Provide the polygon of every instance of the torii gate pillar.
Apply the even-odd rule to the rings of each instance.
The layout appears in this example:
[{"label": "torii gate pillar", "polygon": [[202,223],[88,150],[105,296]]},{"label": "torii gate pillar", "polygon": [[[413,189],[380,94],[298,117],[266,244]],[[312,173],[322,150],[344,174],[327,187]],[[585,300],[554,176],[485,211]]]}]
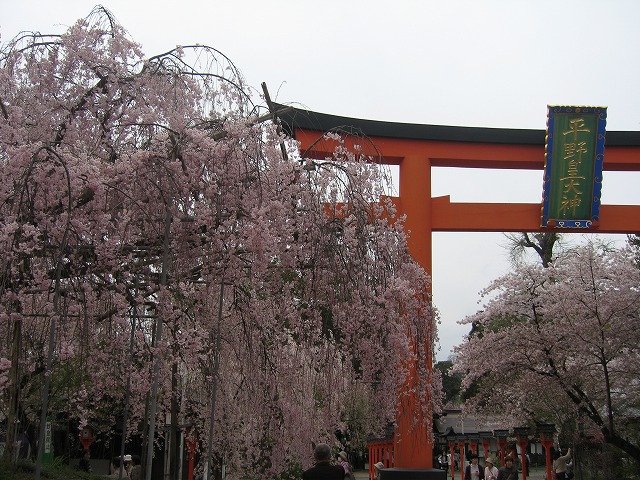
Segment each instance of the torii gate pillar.
[{"label": "torii gate pillar", "polygon": [[[431,272],[432,257],[431,238],[431,211],[428,207],[431,199],[431,166],[428,158],[419,156],[407,156],[400,161],[400,189],[402,196],[398,206],[401,213],[406,214],[405,228],[412,233],[408,238],[408,247],[413,257],[427,272]],[[408,391],[405,401],[400,402],[396,419],[397,425],[394,437],[394,467],[404,469],[431,469],[433,465],[433,447],[427,428],[431,428],[431,419],[424,416],[431,414],[422,411],[420,399],[415,398],[413,387],[417,382],[415,365],[410,365],[406,387]],[[425,345],[429,364],[429,369],[432,345]]]}]

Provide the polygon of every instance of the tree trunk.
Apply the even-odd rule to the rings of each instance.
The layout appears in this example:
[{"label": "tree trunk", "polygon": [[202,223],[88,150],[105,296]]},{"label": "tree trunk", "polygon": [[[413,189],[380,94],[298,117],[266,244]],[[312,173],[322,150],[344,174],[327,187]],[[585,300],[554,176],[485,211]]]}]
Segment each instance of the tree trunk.
[{"label": "tree trunk", "polygon": [[[177,389],[178,379],[177,364],[174,356],[174,361],[172,367],[171,398],[171,414],[170,437],[170,455],[171,473],[170,478],[173,480],[180,480],[180,468],[179,461],[180,457],[179,453],[178,424],[178,387]],[[174,343],[175,341],[175,329],[174,331]]]},{"label": "tree trunk", "polygon": [[9,397],[7,421],[6,443],[3,457],[5,461],[12,461],[14,452],[17,414],[18,410],[19,380],[19,371],[18,366],[20,357],[21,337],[21,320],[19,319],[13,322],[12,348],[11,363],[9,374],[10,383],[9,388]]},{"label": "tree trunk", "polygon": [[627,454],[639,463],[640,463],[640,448],[636,445],[630,443],[627,439],[623,438],[614,432],[611,432],[605,427],[601,429],[604,436],[606,442],[618,448]]},{"label": "tree trunk", "polygon": [[207,453],[205,472],[208,479],[211,479],[212,469],[213,444],[214,424],[218,381],[221,341],[221,330],[224,300],[224,271],[220,283],[220,295],[218,307],[218,312],[217,325],[215,331],[215,346],[212,379],[210,406],[210,421],[208,438]]}]

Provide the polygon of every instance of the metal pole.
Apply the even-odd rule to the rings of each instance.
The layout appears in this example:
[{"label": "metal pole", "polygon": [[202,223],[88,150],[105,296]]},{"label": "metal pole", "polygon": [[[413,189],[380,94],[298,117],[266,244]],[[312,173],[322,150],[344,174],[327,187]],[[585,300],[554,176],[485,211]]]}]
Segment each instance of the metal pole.
[{"label": "metal pole", "polygon": [[224,284],[224,273],[220,283],[220,293],[217,324],[216,331],[216,340],[214,356],[213,375],[213,382],[211,396],[211,403],[210,424],[208,440],[207,455],[207,460],[205,474],[205,478],[209,480],[209,476],[211,471],[212,449],[214,429],[215,409],[216,403],[217,387],[219,368],[219,354],[221,342],[221,328],[223,308]]},{"label": "metal pole", "polygon": [[68,242],[72,205],[70,178],[69,172],[66,165],[58,154],[49,148],[46,148],[48,152],[57,157],[65,171],[67,184],[67,214],[65,231],[60,246],[60,253],[56,263],[55,276],[55,285],[53,303],[54,309],[54,313],[51,317],[48,349],[46,369],[44,373],[45,378],[42,395],[42,405],[38,443],[38,451],[35,472],[34,476],[35,480],[40,480],[46,425],[50,384],[51,369],[55,345],[56,318],[60,313],[60,283],[62,266],[62,262]]},{"label": "metal pole", "polygon": [[[125,401],[123,417],[123,427],[120,452],[120,461],[122,466],[125,453],[125,446],[127,435],[128,411],[130,399],[130,393],[131,379],[130,375],[127,375],[126,389],[125,394]],[[137,306],[134,302],[133,309],[133,314],[129,350],[129,364],[131,364],[133,360],[133,352],[135,335],[137,312]],[[120,468],[119,476],[119,480],[122,480],[123,468]]]},{"label": "metal pole", "polygon": [[[159,360],[157,355],[154,360],[152,389],[151,394],[151,403],[149,417],[149,430],[147,442],[145,480],[151,480],[153,454],[157,407]],[[165,285],[167,277],[167,269],[169,245],[172,216],[168,209],[166,213],[162,265],[160,277],[160,285]],[[156,327],[156,347],[160,344],[162,337],[163,321],[158,317]]]}]

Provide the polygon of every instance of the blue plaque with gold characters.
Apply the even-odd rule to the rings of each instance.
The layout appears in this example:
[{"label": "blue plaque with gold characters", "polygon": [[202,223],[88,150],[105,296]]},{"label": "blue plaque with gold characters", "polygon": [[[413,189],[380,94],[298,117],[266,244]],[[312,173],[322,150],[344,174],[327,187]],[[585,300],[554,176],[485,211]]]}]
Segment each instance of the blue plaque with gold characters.
[{"label": "blue plaque with gold characters", "polygon": [[548,106],[548,115],[545,158],[543,200],[541,226],[553,228],[597,228],[599,221],[600,200],[602,185],[602,174],[604,158],[607,107],[571,106]]}]

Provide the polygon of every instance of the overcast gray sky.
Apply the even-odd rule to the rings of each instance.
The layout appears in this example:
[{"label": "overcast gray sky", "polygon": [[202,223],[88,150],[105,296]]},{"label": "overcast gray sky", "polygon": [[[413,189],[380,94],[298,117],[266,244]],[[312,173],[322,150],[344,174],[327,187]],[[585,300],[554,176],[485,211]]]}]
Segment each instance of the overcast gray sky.
[{"label": "overcast gray sky", "polygon": [[[177,46],[197,43],[211,45],[230,57],[256,91],[266,81],[274,100],[325,113],[378,120],[428,124],[545,129],[547,104],[608,106],[607,130],[640,130],[640,27],[640,0],[405,0],[387,1],[367,0],[236,0],[218,1],[112,0],[103,2],[149,56]],[[434,301],[441,314],[439,359],[446,359],[453,345],[461,343],[468,329],[456,322],[477,310],[478,291],[509,268],[503,235],[493,233],[439,233],[434,235]],[[451,195],[452,201],[515,202],[539,202],[542,194],[542,172],[505,172],[433,168],[432,196]],[[98,2],[83,0],[0,0],[0,40],[5,43],[23,29],[57,34],[91,11]],[[605,204],[640,204],[640,175],[605,172],[602,199]]]}]

